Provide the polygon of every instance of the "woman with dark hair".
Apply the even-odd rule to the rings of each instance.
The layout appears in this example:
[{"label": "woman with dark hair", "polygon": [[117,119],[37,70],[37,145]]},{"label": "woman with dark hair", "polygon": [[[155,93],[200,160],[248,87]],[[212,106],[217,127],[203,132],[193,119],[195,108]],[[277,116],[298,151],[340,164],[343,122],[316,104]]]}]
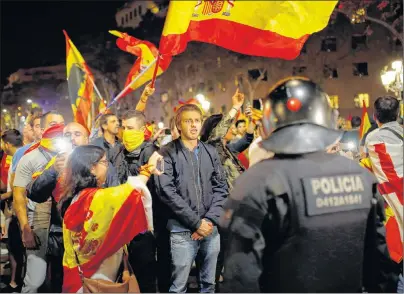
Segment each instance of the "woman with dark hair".
[{"label": "woman with dark hair", "polygon": [[139,233],[153,229],[151,209],[151,197],[146,185],[149,178],[152,174],[158,175],[161,173],[156,169],[157,161],[163,159],[158,153],[154,153],[147,164],[140,168],[140,175],[136,177],[129,177],[128,182],[120,186],[109,188],[101,188],[107,177],[108,161],[104,150],[96,146],[88,145],[76,147],[68,159],[64,183],[65,192],[60,203],[60,207],[63,220],[63,234],[65,250],[63,261],[64,273],[63,292],[75,293],[82,290],[82,283],[79,272],[79,268],[83,273],[84,277],[88,278],[115,282],[122,259],[123,247],[133,239]]}]

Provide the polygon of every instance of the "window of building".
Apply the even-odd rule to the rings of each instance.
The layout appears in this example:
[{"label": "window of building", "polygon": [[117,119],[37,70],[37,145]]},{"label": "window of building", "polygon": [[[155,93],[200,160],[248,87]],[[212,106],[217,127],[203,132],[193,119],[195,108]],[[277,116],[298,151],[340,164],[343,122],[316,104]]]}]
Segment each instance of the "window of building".
[{"label": "window of building", "polygon": [[121,19],[121,25],[124,25],[124,20],[125,20],[123,16]]},{"label": "window of building", "polygon": [[125,17],[126,23],[127,23],[129,19],[128,20],[128,15],[127,13]]},{"label": "window of building", "polygon": [[321,49],[322,51],[329,52],[333,52],[337,51],[337,41],[336,37],[327,37],[322,40]]},{"label": "window of building", "polygon": [[369,94],[365,93],[359,93],[354,97],[354,101],[355,107],[360,108],[362,108],[364,103],[366,107],[369,107]]},{"label": "window of building", "polygon": [[[265,69],[252,69],[254,70],[249,70],[248,73],[250,78],[254,80],[258,80],[256,79],[260,78],[261,74],[264,70]],[[267,71],[265,71],[264,74],[263,78],[260,80],[265,81],[267,81],[268,80],[267,75]]]},{"label": "window of building", "polygon": [[301,75],[305,73],[307,71],[307,67],[305,66],[294,66],[293,68],[292,75]]},{"label": "window of building", "polygon": [[360,63],[354,63],[353,66],[353,75],[356,76],[368,76],[368,64],[367,62],[364,62]]},{"label": "window of building", "polygon": [[367,36],[365,35],[353,35],[351,39],[351,48],[354,50],[360,50],[366,48],[367,48]]},{"label": "window of building", "polygon": [[130,18],[131,21],[133,18],[133,14],[131,10],[130,15],[129,19]]},{"label": "window of building", "polygon": [[338,73],[337,68],[331,65],[324,65],[323,68],[323,74],[324,78],[329,79],[338,78]]},{"label": "window of building", "polygon": [[338,109],[339,107],[339,99],[338,95],[331,95],[330,97],[329,95],[331,107],[334,109]]},{"label": "window of building", "polygon": [[137,16],[137,9],[135,8],[133,12],[134,14],[135,19]]},{"label": "window of building", "polygon": [[143,14],[142,13],[142,6],[140,6],[138,7],[139,15]]}]

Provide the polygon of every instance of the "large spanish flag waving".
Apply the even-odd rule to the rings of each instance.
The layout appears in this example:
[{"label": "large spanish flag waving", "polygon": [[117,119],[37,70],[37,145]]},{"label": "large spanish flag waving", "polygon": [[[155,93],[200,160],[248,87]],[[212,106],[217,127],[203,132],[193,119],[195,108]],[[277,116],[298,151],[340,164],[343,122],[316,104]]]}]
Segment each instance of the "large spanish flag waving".
[{"label": "large spanish flag waving", "polygon": [[[159,51],[151,42],[145,41],[140,40],[125,33],[113,30],[108,32],[118,37],[116,43],[118,47],[122,50],[138,57],[135,62],[128,75],[126,82],[125,87],[129,84],[139,75],[158,57]],[[156,76],[161,75],[168,67],[171,62],[171,57],[167,56],[163,57],[160,57],[160,60],[158,64],[156,63],[140,76],[140,77],[131,87],[131,88],[122,95],[121,98],[133,91],[152,79],[154,71],[156,66],[158,66],[158,70]]]},{"label": "large spanish flag waving", "polygon": [[214,44],[242,54],[285,59],[290,60],[297,57],[309,35],[319,31],[327,26],[331,14],[338,1],[242,1],[230,0],[224,1],[207,0],[203,1],[170,1],[169,8],[160,44],[160,54],[177,55],[184,51],[189,41],[196,41]]},{"label": "large spanish flag waving", "polygon": [[92,120],[91,114],[92,100],[94,89],[93,82],[94,78],[84,59],[69,37],[66,31],[63,31],[66,41],[66,65],[67,75],[69,94],[73,112],[74,120],[90,130],[91,130]]},{"label": "large spanish flag waving", "polygon": [[151,204],[151,197],[145,185],[141,183],[142,187],[135,189],[133,184],[127,183],[119,186],[105,189],[99,189],[95,188],[83,190],[67,209],[63,221],[63,235],[65,250],[63,261],[64,273],[63,292],[71,293],[75,293],[82,287],[75,254],[77,254],[83,274],[86,278],[90,278],[99,268],[105,259],[111,256],[126,244],[130,242],[137,234],[148,230],[150,217],[147,216],[147,211],[145,203],[143,199],[144,193],[148,194]]}]

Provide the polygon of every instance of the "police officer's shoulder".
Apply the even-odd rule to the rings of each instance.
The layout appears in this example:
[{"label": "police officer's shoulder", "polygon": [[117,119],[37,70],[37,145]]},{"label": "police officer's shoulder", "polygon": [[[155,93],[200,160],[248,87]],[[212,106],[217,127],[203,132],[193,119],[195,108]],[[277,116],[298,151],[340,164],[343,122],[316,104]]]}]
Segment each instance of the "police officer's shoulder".
[{"label": "police officer's shoulder", "polygon": [[[240,175],[237,179],[233,191],[236,191],[231,194],[238,198],[244,198],[249,195],[260,195],[266,198],[266,197],[276,195],[280,195],[286,192],[286,188],[284,182],[284,177],[278,167],[280,166],[281,162],[280,160],[272,159],[267,159],[256,164],[247,170],[248,171]],[[232,199],[235,200],[243,200],[241,199]]]}]

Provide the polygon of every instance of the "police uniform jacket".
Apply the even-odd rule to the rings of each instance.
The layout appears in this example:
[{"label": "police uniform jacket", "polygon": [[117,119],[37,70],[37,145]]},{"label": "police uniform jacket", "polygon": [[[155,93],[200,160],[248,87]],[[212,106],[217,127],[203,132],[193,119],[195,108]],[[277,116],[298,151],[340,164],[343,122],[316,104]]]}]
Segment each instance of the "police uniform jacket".
[{"label": "police uniform jacket", "polygon": [[383,201],[376,191],[376,180],[373,175],[352,161],[338,155],[319,152],[296,156],[284,156],[276,155],[273,160],[262,161],[240,176],[226,206],[222,224],[229,232],[229,240],[227,246],[228,253],[225,264],[224,283],[224,292],[357,292],[365,287],[368,292],[395,292],[396,278],[392,272],[392,264],[388,254],[385,239]]}]

